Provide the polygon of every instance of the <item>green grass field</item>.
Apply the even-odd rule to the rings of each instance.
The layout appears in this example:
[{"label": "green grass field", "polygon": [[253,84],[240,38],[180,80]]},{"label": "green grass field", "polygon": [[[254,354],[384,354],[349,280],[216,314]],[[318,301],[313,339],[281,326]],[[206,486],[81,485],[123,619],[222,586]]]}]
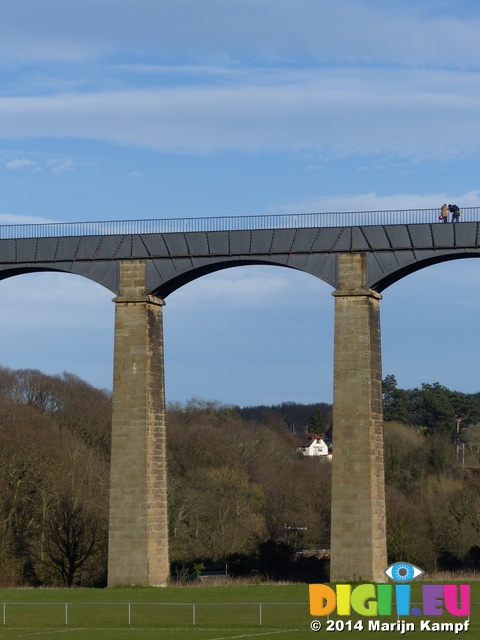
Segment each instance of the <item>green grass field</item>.
[{"label": "green grass field", "polygon": [[[66,635],[73,640],[171,639],[220,640],[247,638],[279,638],[312,639],[343,637],[355,640],[379,634],[368,630],[368,618],[362,618],[364,630],[327,630],[326,620],[321,620],[322,628],[317,634],[311,630],[310,623],[308,585],[253,585],[255,586],[146,588],[72,589],[16,589],[0,590],[0,638],[36,638],[47,640]],[[470,629],[457,635],[452,632],[443,632],[442,636],[466,638],[480,640],[480,603],[480,583],[473,582],[471,589],[471,616]],[[406,621],[415,623],[416,630],[404,635],[413,640],[425,639],[425,632],[420,631],[420,618],[410,616]],[[412,585],[412,601],[420,601],[421,585],[416,583]],[[443,622],[464,620],[445,615],[434,621]],[[386,637],[401,637],[400,631],[391,631]],[[387,618],[373,618],[395,622],[397,617]],[[352,626],[360,619],[352,616]]]}]

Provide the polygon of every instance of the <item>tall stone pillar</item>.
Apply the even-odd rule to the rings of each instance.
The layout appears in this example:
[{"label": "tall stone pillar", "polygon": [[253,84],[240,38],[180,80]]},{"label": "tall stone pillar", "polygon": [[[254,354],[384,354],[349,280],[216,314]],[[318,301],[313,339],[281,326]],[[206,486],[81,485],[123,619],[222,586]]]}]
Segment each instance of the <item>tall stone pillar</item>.
[{"label": "tall stone pillar", "polygon": [[108,586],[128,584],[160,586],[166,584],[169,575],[167,498],[165,409],[162,314],[163,301],[145,293],[145,262],[141,261],[120,262],[120,295],[115,298],[115,334],[110,502]]},{"label": "tall stone pillar", "polygon": [[365,254],[339,254],[339,289],[334,292],[335,300],[333,427],[331,565],[331,582],[364,580],[378,582],[386,581],[383,572],[387,567],[382,397],[381,351],[379,305],[381,294],[365,288]]}]

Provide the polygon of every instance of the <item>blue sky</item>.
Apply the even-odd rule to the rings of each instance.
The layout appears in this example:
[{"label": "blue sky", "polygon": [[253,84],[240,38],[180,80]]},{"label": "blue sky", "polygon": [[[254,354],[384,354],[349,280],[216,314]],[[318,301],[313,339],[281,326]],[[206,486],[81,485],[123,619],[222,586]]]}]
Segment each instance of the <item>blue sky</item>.
[{"label": "blue sky", "polygon": [[[480,5],[474,1],[275,0],[84,0],[80,4],[58,0],[3,0],[0,9],[0,223],[249,215],[291,212],[371,210],[440,207],[443,202],[480,207],[479,167],[480,145]],[[167,400],[184,401],[193,396],[241,404],[331,401],[333,382],[333,300],[329,286],[305,274],[274,267],[249,267],[227,270],[195,281],[168,297],[164,313]],[[403,388],[436,381],[461,391],[480,391],[478,326],[480,282],[480,260],[459,260],[420,271],[385,290],[381,305],[383,373],[393,373]],[[69,370],[102,387],[111,387],[114,307],[110,292],[76,276],[33,274],[0,282],[0,364],[14,368],[38,368],[51,373]]]}]

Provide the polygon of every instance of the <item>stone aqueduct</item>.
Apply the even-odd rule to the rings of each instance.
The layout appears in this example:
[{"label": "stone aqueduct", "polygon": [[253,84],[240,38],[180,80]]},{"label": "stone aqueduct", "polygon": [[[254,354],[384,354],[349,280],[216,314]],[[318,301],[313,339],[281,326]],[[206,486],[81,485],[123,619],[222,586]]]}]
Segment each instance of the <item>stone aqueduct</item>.
[{"label": "stone aqueduct", "polygon": [[335,582],[361,579],[380,582],[387,564],[386,550],[381,369],[380,310],[381,291],[404,276],[426,266],[450,259],[480,256],[480,209],[464,209],[461,224],[438,224],[438,210],[421,210],[231,218],[217,218],[7,226],[0,227],[0,279],[34,271],[59,271],[80,274],[110,289],[115,295],[115,330],[108,584],[165,585],[169,577],[165,413],[162,316],[165,297],[183,285],[215,270],[249,264],[268,264],[298,269],[326,281],[334,288],[335,308],[333,421],[334,427],[332,506],[331,578]]}]

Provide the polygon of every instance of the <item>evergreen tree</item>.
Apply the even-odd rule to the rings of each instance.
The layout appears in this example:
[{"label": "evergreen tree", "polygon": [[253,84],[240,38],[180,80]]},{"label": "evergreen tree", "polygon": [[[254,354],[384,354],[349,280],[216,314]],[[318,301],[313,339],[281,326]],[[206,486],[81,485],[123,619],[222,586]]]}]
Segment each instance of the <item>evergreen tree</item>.
[{"label": "evergreen tree", "polygon": [[384,420],[389,421],[398,421],[408,425],[410,422],[408,414],[408,394],[405,390],[397,388],[397,383],[394,375],[391,374],[386,376],[382,383],[383,401],[383,410]]},{"label": "evergreen tree", "polygon": [[321,410],[317,408],[312,415],[308,427],[308,432],[320,435],[324,433],[326,424],[325,418]]}]

